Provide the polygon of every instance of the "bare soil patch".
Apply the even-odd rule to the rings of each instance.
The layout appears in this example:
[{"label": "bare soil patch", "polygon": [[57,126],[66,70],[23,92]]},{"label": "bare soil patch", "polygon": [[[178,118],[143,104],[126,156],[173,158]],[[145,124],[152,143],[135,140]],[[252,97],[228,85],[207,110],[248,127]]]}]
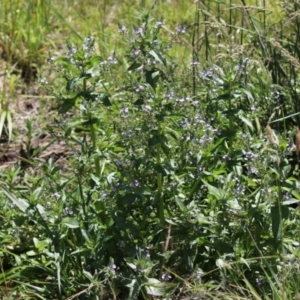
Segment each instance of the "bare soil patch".
[{"label": "bare soil patch", "polygon": [[[65,161],[63,158],[73,151],[64,142],[56,139],[48,133],[47,126],[51,125],[57,113],[51,109],[51,101],[45,100],[44,93],[39,87],[37,82],[28,85],[20,78],[12,78],[13,75],[7,74],[7,62],[0,60],[0,114],[8,104],[8,109],[12,115],[13,127],[13,136],[12,141],[8,141],[5,137],[5,132],[3,132],[0,143],[0,169],[8,169],[15,165],[19,165],[24,166],[28,165],[33,158],[37,158],[45,160],[52,156],[57,160],[61,160],[61,167],[64,167]],[[28,129],[26,123],[30,121],[31,123],[31,140],[28,141]],[[12,80],[16,80],[16,87],[12,90]]]}]

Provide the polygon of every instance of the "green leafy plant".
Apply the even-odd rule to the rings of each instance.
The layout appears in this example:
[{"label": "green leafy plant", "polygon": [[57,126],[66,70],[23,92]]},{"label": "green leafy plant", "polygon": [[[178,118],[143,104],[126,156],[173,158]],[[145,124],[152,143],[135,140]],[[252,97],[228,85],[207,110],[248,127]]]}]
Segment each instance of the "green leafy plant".
[{"label": "green leafy plant", "polygon": [[[220,2],[205,8],[204,1],[197,1],[194,24],[183,22],[170,31],[162,19],[156,20],[149,17],[155,6],[142,13],[138,24],[129,27],[119,23],[118,33],[124,49],[98,55],[93,35],[88,35],[80,44],[68,42],[65,55],[50,58],[50,69],[55,72],[55,78],[41,78],[45,91],[55,97],[56,123],[51,129],[53,141],[63,140],[69,151],[63,165],[57,163],[55,154],[44,163],[37,152],[28,159],[28,169],[21,165],[0,176],[0,199],[3,209],[0,215],[0,236],[1,286],[11,284],[14,292],[33,299],[106,299],[141,299],[199,297],[210,299],[222,298],[241,299],[292,299],[298,290],[299,256],[297,236],[299,212],[287,206],[299,202],[298,164],[287,160],[295,154],[291,146],[293,111],[290,100],[285,107],[281,97],[289,97],[287,80],[277,82],[269,71],[275,67],[265,62],[270,57],[272,41],[261,30],[267,27],[265,10],[261,22],[256,21],[249,7],[243,2],[246,13],[237,22],[249,22],[242,29],[231,26],[237,12],[230,1],[229,28],[222,24]],[[236,47],[238,35],[242,43],[255,40],[261,48],[244,51]],[[217,55],[211,50],[213,43],[217,40],[228,45]],[[183,68],[176,58],[180,51],[190,51]],[[201,22],[201,13],[206,23],[203,42],[197,27]],[[32,137],[32,123],[27,121],[28,146]],[[218,25],[221,33],[218,38],[211,36]],[[217,10],[216,18],[207,12]],[[34,168],[37,173],[30,173],[30,168]]]}]

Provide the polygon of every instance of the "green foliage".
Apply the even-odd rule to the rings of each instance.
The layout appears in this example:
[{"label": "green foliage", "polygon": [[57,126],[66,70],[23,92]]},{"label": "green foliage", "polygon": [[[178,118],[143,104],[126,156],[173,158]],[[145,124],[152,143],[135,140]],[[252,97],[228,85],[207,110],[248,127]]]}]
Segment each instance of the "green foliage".
[{"label": "green foliage", "polygon": [[[54,157],[43,163],[32,157],[30,163],[40,173],[33,175],[22,165],[0,175],[0,201],[2,208],[0,215],[0,286],[12,285],[12,292],[28,299],[151,299],[159,297],[180,299],[191,296],[209,299],[221,298],[240,299],[292,299],[299,288],[299,244],[297,240],[299,229],[299,212],[287,206],[299,202],[298,162],[292,163],[287,159],[294,154],[290,142],[295,114],[287,79],[282,79],[266,61],[271,45],[261,33],[261,24],[247,10],[247,29],[253,33],[246,41],[256,40],[258,47],[245,55],[228,42],[229,55],[217,56],[210,50],[212,41],[206,27],[204,51],[200,41],[194,43],[189,55],[190,65],[180,66],[176,58],[178,53],[169,47],[186,50],[185,41],[191,37],[194,42],[198,34],[196,28],[182,23],[168,36],[164,30],[164,22],[149,18],[153,8],[142,13],[138,25],[128,27],[119,23],[119,38],[126,47],[118,52],[95,54],[95,40],[90,34],[79,44],[68,42],[66,55],[50,59],[50,68],[56,72],[55,78],[42,78],[46,91],[55,97],[57,110],[56,129],[52,129],[53,139],[62,139],[73,150],[63,168],[56,163]],[[205,1],[199,1],[196,6],[196,18],[199,22],[200,12],[211,18],[201,5]],[[9,113],[0,118],[1,132]],[[27,122],[29,141],[32,134],[31,122]],[[200,64],[203,58],[199,53],[211,58],[204,64]],[[240,33],[231,29],[226,35]],[[267,124],[269,129],[266,135],[263,129]],[[287,73],[291,66],[283,66]],[[220,9],[220,3],[216,3],[215,9]],[[280,102],[286,96],[287,104]],[[235,16],[230,12],[230,20]],[[297,85],[297,76],[293,84]]]}]

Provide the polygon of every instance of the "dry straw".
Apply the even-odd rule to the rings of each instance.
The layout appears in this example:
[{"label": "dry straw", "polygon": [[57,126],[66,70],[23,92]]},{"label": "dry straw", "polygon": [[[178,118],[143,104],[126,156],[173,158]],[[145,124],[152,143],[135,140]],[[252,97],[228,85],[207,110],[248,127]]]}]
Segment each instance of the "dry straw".
[{"label": "dry straw", "polygon": [[272,38],[269,40],[272,45],[280,51],[283,56],[288,58],[290,62],[292,62],[295,68],[299,70],[300,70],[300,64],[298,60],[293,56],[292,57],[291,53],[287,50],[279,43],[273,38]]},{"label": "dry straw", "polygon": [[274,144],[275,143],[273,131],[269,124],[266,126],[266,130],[267,138],[270,144]]}]

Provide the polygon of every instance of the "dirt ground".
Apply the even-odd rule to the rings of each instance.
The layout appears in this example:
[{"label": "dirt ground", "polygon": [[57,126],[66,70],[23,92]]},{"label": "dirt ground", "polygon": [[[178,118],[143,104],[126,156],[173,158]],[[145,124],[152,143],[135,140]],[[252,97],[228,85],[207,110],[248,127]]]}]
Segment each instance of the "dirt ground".
[{"label": "dirt ground", "polygon": [[[21,77],[13,74],[7,74],[7,63],[0,59],[0,117],[5,108],[8,104],[8,111],[12,114],[13,130],[12,140],[8,141],[7,136],[3,130],[0,140],[0,170],[4,170],[19,165],[24,166],[29,164],[34,157],[44,160],[53,156],[57,160],[61,160],[69,154],[71,150],[64,142],[52,136],[49,132],[49,126],[53,125],[54,119],[56,112],[50,109],[53,99],[49,98],[38,84],[36,80],[28,85],[23,81]],[[30,120],[32,125],[31,134],[31,139],[26,123]],[[62,168],[64,163],[62,162]]]}]

